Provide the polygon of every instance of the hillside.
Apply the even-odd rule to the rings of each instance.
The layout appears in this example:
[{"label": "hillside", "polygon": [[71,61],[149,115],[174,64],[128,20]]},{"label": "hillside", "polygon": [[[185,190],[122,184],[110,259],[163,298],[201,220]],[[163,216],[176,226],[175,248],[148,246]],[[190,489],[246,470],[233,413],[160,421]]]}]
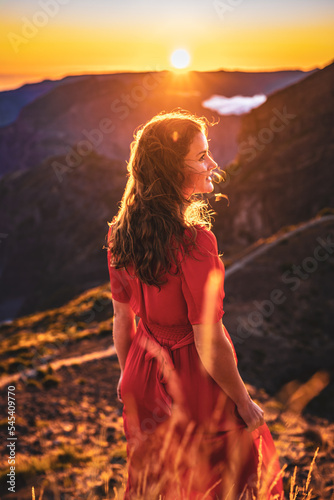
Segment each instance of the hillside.
[{"label": "hillside", "polygon": [[[69,300],[75,295],[91,287],[104,282],[107,278],[107,265],[106,252],[103,248],[108,228],[107,223],[115,213],[125,182],[125,166],[116,161],[106,159],[92,152],[82,163],[79,168],[62,171],[63,182],[59,182],[52,164],[55,159],[45,162],[31,172],[25,171],[5,176],[0,182],[0,211],[2,215],[1,232],[7,237],[2,240],[0,251],[2,273],[0,279],[0,319],[6,319],[38,310],[57,306]],[[60,163],[65,160],[59,157],[56,160]]]},{"label": "hillside", "polygon": [[[2,167],[11,170],[0,179],[0,210],[3,215],[0,230],[0,320],[6,319],[61,305],[76,294],[105,281],[107,277],[106,258],[102,249],[106,232],[106,223],[116,212],[126,180],[126,159],[134,128],[161,109],[171,109],[178,104],[202,115],[201,100],[219,90],[228,95],[248,86],[250,94],[260,88],[267,90],[283,83],[289,75],[216,73],[194,73],[177,76],[167,73],[159,74],[128,74],[96,76],[58,87],[24,107],[16,123],[0,130],[0,149],[3,155]],[[244,116],[221,117],[220,123],[210,130],[213,152],[222,167],[225,158],[233,158],[238,149],[236,137],[241,122],[243,126],[238,156],[226,169],[229,181],[216,187],[230,197],[230,207],[223,201],[211,204],[217,213],[214,229],[225,258],[230,259],[260,238],[269,236],[284,226],[297,223],[314,216],[325,207],[334,207],[332,166],[333,162],[333,129],[329,126],[333,103],[332,87],[333,69],[331,65],[284,89],[274,92],[263,105]],[[258,135],[272,118],[272,109],[283,110],[284,106],[296,115],[292,123],[279,132],[249,162],[249,155],[242,154],[247,134]],[[129,94],[135,90],[145,92],[145,98],[128,107],[112,98]],[[110,105],[115,106],[111,124],[105,121],[110,114]],[[309,106],[302,106],[307,98]],[[87,139],[84,150],[83,137]]]},{"label": "hillside", "polygon": [[227,183],[222,185],[221,190],[229,196],[230,206],[225,209],[226,203],[217,203],[213,206],[218,213],[216,227],[218,239],[223,249],[239,251],[241,246],[247,246],[262,237],[267,237],[284,226],[301,222],[315,216],[323,207],[334,207],[334,178],[333,174],[334,154],[334,129],[332,125],[334,117],[334,63],[295,84],[271,94],[265,103],[242,117],[241,130],[238,141],[239,145],[236,159],[227,168]]},{"label": "hillside", "polygon": [[[64,155],[79,142],[88,138],[97,152],[111,159],[127,160],[130,143],[134,129],[160,111],[181,107],[212,117],[214,113],[203,108],[201,103],[213,94],[232,96],[236,94],[251,95],[258,93],[268,94],[301,79],[311,72],[287,71],[267,73],[250,73],[218,71],[210,73],[191,72],[187,75],[175,75],[169,72],[131,73],[104,75],[95,75],[79,78],[70,78],[58,85],[54,84],[52,90],[43,94],[40,88],[30,90],[40,91],[41,95],[24,106],[15,122],[0,129],[0,153],[1,159],[0,174],[28,168],[33,168],[49,157],[56,155]],[[216,130],[220,132],[216,147],[221,162],[232,161],[236,152],[236,138],[240,121],[239,116],[223,117]],[[96,138],[95,130],[102,130],[102,134]],[[104,120],[109,120],[109,127],[103,127]],[[18,90],[15,95],[23,93]]]},{"label": "hillside", "polygon": [[240,369],[250,383],[260,386],[271,393],[278,391],[281,386],[292,380],[304,382],[317,372],[324,370],[331,374],[331,383],[323,392],[319,400],[314,402],[312,407],[315,411],[330,418],[334,411],[334,385],[333,380],[334,330],[334,214],[313,220],[299,232],[299,226],[286,228],[286,232],[262,241],[258,248],[263,247],[264,252],[247,261],[244,266],[231,273],[235,264],[231,264],[227,269],[225,287],[226,293],[224,323],[230,333],[238,354]]},{"label": "hillside", "polygon": [[0,127],[13,123],[17,118],[22,108],[39,97],[49,92],[57,86],[70,83],[72,81],[85,78],[85,76],[71,76],[58,80],[45,80],[37,83],[25,84],[18,88],[11,90],[0,91]]},{"label": "hillside", "polygon": [[[43,500],[54,498],[55,492],[73,498],[88,498],[94,494],[96,499],[114,498],[113,487],[121,494],[121,484],[125,477],[125,443],[122,429],[121,406],[115,397],[119,368],[116,358],[112,356],[85,362],[81,355],[107,349],[112,344],[112,311],[109,283],[86,292],[59,308],[31,315],[0,326],[0,365],[2,373],[0,384],[3,388],[11,383],[16,385],[19,446],[17,457],[17,481],[19,492],[16,499],[31,500],[31,485],[36,488],[36,499],[43,488]],[[251,394],[265,409],[267,422],[272,432],[283,464],[287,466],[285,473],[286,492],[295,466],[298,467],[297,481],[300,486],[304,485],[315,449],[320,447],[312,477],[313,499],[330,500],[333,490],[333,452],[334,446],[332,357],[333,345],[334,256],[328,252],[328,258],[317,262],[317,268],[293,290],[285,274],[294,265],[305,263],[306,256],[313,256],[318,237],[334,239],[334,216],[327,216],[313,221],[298,233],[292,227],[286,230],[284,239],[281,234],[275,235],[268,241],[259,241],[256,247],[263,248],[263,253],[235,271],[238,260],[230,264],[225,283],[226,296],[224,322],[235,343],[240,367]],[[268,300],[273,289],[280,289],[286,298],[249,336],[237,336],[240,317],[249,322],[255,307],[254,302]],[[4,454],[0,467],[0,487],[4,484],[7,463]],[[56,370],[53,363],[63,359],[71,363]],[[7,423],[3,421],[0,430],[5,433]],[[315,255],[326,256],[325,251]],[[2,390],[1,404],[5,395]]]}]

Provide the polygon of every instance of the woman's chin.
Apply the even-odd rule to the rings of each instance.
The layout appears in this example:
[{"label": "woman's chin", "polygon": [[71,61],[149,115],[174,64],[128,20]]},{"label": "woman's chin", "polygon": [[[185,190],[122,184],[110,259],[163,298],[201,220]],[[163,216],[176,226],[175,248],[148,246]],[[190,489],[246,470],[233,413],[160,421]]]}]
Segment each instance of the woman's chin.
[{"label": "woman's chin", "polygon": [[203,192],[208,193],[209,193],[213,192],[214,188],[213,184],[211,183],[213,182],[208,182],[207,185],[206,191]]},{"label": "woman's chin", "polygon": [[195,187],[191,190],[186,190],[184,191],[186,198],[188,198],[192,195],[199,194],[205,194],[210,193],[214,191],[214,186],[212,182],[208,181],[203,186],[196,188]]}]

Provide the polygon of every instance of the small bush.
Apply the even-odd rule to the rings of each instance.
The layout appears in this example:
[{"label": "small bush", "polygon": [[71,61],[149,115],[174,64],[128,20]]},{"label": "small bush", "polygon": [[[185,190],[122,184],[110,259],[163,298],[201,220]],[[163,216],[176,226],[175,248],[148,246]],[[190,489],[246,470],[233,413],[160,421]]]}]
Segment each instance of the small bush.
[{"label": "small bush", "polygon": [[31,379],[27,379],[26,384],[26,388],[29,389],[34,389],[41,390],[42,388],[42,386],[39,381],[38,381],[34,379],[30,378]]},{"label": "small bush", "polygon": [[48,389],[56,387],[58,387],[58,386],[61,381],[60,379],[52,375],[47,375],[42,382],[44,389]]},{"label": "small bush", "polygon": [[18,358],[8,364],[8,373],[12,374],[15,373],[19,372],[27,368],[31,368],[33,366],[31,362],[32,361],[29,361],[20,357],[21,358]]},{"label": "small bush", "polygon": [[334,208],[332,207],[323,207],[317,214],[317,216],[322,217],[328,215],[334,215]]}]

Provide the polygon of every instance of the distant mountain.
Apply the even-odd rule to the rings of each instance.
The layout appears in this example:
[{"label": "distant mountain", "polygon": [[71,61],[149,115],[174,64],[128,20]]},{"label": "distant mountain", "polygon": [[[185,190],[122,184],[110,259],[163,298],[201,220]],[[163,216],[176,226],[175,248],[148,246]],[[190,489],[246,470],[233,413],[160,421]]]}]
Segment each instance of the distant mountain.
[{"label": "distant mountain", "polygon": [[[216,93],[230,97],[236,94],[251,95],[258,93],[268,94],[277,89],[299,80],[309,74],[301,71],[284,71],[269,73],[250,73],[217,71],[209,73],[192,72],[187,75],[176,75],[168,72],[97,75],[58,82],[47,82],[31,89],[27,86],[10,94],[6,93],[1,102],[9,104],[29,94],[28,103],[23,107],[17,120],[9,125],[0,129],[0,153],[1,159],[0,174],[34,167],[50,156],[67,154],[72,146],[88,139],[95,150],[106,157],[125,161],[128,157],[129,145],[134,129],[161,110],[170,110],[180,106],[210,117],[219,115],[202,107],[202,102]],[[215,147],[221,163],[233,160],[237,149],[236,137],[239,130],[240,116],[222,117],[216,132],[219,139]],[[102,127],[107,120],[109,127]],[[30,101],[35,92],[36,99]]]},{"label": "distant mountain", "polygon": [[[59,183],[49,161],[32,170],[6,175],[0,182],[0,203],[1,223],[0,256],[0,319],[6,319],[30,312],[62,304],[78,293],[107,280],[107,263],[106,252],[103,248],[108,229],[107,224],[115,213],[126,179],[124,165],[92,153],[77,170],[73,169],[64,176],[63,182]],[[58,161],[64,162],[59,156]]]},{"label": "distant mountain", "polygon": [[229,253],[233,253],[261,238],[269,236],[283,226],[298,223],[314,216],[324,207],[334,207],[334,177],[333,173],[334,155],[334,63],[297,83],[270,95],[265,103],[242,117],[241,130],[238,140],[238,153],[235,160],[225,168],[228,174],[226,183],[221,185],[221,191],[228,195],[230,202],[229,208],[223,201],[212,205],[217,212],[216,232],[222,248]]},{"label": "distant mountain", "polygon": [[[2,148],[12,155],[13,168],[0,179],[0,212],[2,216],[0,230],[0,320],[60,305],[88,288],[105,282],[107,275],[105,252],[102,248],[107,230],[106,223],[116,212],[126,180],[126,158],[134,128],[158,111],[173,109],[176,104],[203,115],[202,98],[217,91],[215,85],[222,80],[222,74],[192,74],[188,81],[164,72],[158,75],[148,74],[113,75],[112,81],[109,77],[94,77],[69,85],[62,85],[25,107],[16,123],[1,131]],[[283,226],[306,220],[326,206],[333,206],[333,180],[331,175],[332,135],[329,115],[332,104],[331,83],[333,67],[329,66],[292,86],[270,95],[266,104],[242,117],[222,117],[218,125],[209,130],[216,158],[221,162],[224,147],[233,139],[237,150],[236,136],[242,119],[243,128],[237,161],[242,166],[228,185],[221,185],[230,196],[230,208],[222,201],[212,205],[218,213],[214,227],[224,259],[228,260],[260,238],[270,236]],[[289,112],[297,115],[290,130],[288,125],[274,135],[271,142],[250,162],[244,144],[250,133],[256,137],[277,113],[284,113],[284,105]],[[114,159],[100,151],[110,152]]]},{"label": "distant mountain", "polygon": [[66,84],[86,78],[84,76],[72,76],[66,77],[60,80],[46,80],[36,83],[26,84],[16,89],[4,91],[0,92],[0,127],[7,125],[15,121],[23,107],[38,98],[60,85]]}]

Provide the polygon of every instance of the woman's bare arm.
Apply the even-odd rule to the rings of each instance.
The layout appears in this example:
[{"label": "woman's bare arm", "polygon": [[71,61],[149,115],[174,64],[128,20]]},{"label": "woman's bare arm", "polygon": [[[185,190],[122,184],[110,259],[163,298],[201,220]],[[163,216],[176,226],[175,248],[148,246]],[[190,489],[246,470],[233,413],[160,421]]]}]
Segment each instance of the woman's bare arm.
[{"label": "woman's bare arm", "polygon": [[240,415],[245,422],[249,432],[264,424],[263,410],[257,405],[251,399],[239,373],[235,360],[231,345],[224,333],[222,322],[211,325],[193,325],[194,336],[196,349],[203,364],[209,374],[229,397],[235,402]]},{"label": "woman's bare arm", "polygon": [[134,314],[129,303],[124,303],[113,300],[114,315],[113,328],[113,334],[114,344],[122,373],[124,371],[125,363],[132,341],[136,332],[135,314]]}]

